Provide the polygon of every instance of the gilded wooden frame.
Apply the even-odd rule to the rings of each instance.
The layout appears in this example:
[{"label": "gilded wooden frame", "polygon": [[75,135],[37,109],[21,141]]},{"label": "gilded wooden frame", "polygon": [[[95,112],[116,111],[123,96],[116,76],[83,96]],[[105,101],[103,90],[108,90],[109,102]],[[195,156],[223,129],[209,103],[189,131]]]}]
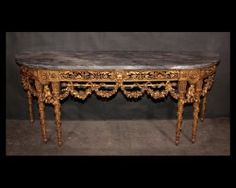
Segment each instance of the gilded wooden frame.
[{"label": "gilded wooden frame", "polygon": [[70,95],[83,100],[93,93],[101,97],[109,98],[114,95],[120,90],[127,98],[137,98],[142,97],[145,93],[155,99],[163,98],[169,95],[178,101],[176,132],[176,145],[179,144],[182,126],[184,105],[186,103],[193,103],[193,115],[192,142],[194,143],[196,139],[197,128],[198,124],[198,119],[200,108],[200,100],[203,96],[201,118],[202,122],[204,120],[206,105],[206,97],[214,81],[216,69],[216,65],[214,65],[204,68],[181,70],[96,70],[54,70],[30,68],[21,64],[21,79],[23,87],[27,92],[30,118],[31,125],[33,122],[32,96],[37,96],[39,112],[42,137],[44,142],[47,142],[47,133],[45,121],[45,103],[54,105],[55,120],[57,135],[57,142],[60,147],[63,143],[62,139],[61,116],[61,106],[60,101],[64,99]]}]

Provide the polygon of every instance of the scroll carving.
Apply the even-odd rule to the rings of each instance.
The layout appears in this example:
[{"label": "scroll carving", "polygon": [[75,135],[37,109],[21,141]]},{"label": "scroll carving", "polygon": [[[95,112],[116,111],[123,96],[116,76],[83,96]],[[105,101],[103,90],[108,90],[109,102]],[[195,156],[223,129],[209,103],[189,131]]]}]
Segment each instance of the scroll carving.
[{"label": "scroll carving", "polygon": [[60,73],[61,78],[70,79],[87,80],[97,80],[112,79],[110,80],[114,79],[114,74],[113,72],[95,71],[68,71]]},{"label": "scroll carving", "polygon": [[138,71],[129,71],[127,74],[127,75],[126,79],[129,80],[142,80],[159,79],[178,79],[179,75],[179,71],[140,71],[142,72]]}]

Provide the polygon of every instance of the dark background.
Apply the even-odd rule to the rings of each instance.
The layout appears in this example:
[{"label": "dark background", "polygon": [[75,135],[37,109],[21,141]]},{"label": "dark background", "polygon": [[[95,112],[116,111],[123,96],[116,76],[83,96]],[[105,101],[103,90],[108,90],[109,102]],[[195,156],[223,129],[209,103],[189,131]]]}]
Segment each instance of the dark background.
[{"label": "dark background", "polygon": [[[15,54],[28,50],[33,51],[62,50],[70,50],[74,51],[79,50],[103,51],[110,50],[142,50],[185,51],[192,51],[215,52],[220,54],[221,62],[218,67],[214,85],[208,96],[207,101],[206,117],[225,117],[229,116],[230,92],[230,84],[229,80],[230,66],[230,33],[224,32],[76,32],[10,32],[6,34],[6,102],[6,119],[28,119],[28,110],[27,97],[21,85],[19,72],[19,68],[14,61]],[[122,94],[118,93],[116,97],[111,100],[107,101],[98,100],[95,94],[88,98],[85,102],[77,101],[76,102],[69,98],[62,104],[62,119],[66,120],[87,119],[164,119],[170,118],[176,119],[176,101],[168,97],[165,101],[154,102],[145,96],[140,100],[136,102],[126,100]],[[185,106],[184,118],[192,118],[192,105]],[[53,110],[51,106],[47,104],[46,111],[46,119],[53,119]],[[34,100],[34,110],[35,118],[38,119],[38,113],[36,100]]]}]

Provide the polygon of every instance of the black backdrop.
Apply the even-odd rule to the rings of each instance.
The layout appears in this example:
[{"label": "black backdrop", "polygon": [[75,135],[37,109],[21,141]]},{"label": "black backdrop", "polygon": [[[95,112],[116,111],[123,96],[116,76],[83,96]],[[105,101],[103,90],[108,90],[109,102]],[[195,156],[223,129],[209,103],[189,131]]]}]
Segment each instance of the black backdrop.
[{"label": "black backdrop", "polygon": [[[229,74],[230,70],[230,33],[224,32],[76,32],[10,32],[6,34],[7,53],[6,56],[6,119],[28,119],[27,97],[20,83],[19,68],[15,63],[14,58],[15,54],[26,50],[35,51],[60,50],[91,50],[95,51],[108,50],[153,50],[176,51],[184,50],[185,51],[203,51],[216,52],[220,54],[221,62],[218,67],[214,85],[208,96],[207,103],[206,117],[224,117],[229,116],[230,92]],[[74,120],[77,119],[136,119],[157,119],[176,118],[176,102],[168,97],[165,101],[155,102],[145,96],[137,102],[127,101],[121,93],[118,93],[116,97],[111,100],[107,101],[98,100],[94,94],[84,102],[78,101],[73,101],[69,99],[64,102],[62,106],[62,119]],[[53,119],[53,110],[50,105],[46,107],[46,119]],[[192,106],[186,106],[184,117],[191,118],[192,114]],[[34,100],[34,113],[37,120],[38,118],[38,113],[36,100]]]}]

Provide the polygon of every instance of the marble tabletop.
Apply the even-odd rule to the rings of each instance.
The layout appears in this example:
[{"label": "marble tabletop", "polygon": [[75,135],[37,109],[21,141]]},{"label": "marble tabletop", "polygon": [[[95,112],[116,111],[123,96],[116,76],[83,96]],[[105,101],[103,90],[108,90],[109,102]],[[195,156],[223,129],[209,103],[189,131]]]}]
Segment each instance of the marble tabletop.
[{"label": "marble tabletop", "polygon": [[133,70],[140,69],[187,69],[202,68],[219,63],[219,57],[217,54],[197,52],[179,52],[171,53],[173,52],[150,51],[79,51],[75,52],[71,51],[70,52],[62,51],[54,51],[48,52],[26,52],[16,55],[16,63],[19,65],[25,65],[31,68],[46,69],[70,70],[83,69],[93,70],[97,69],[101,70],[110,69],[129,69]]}]

